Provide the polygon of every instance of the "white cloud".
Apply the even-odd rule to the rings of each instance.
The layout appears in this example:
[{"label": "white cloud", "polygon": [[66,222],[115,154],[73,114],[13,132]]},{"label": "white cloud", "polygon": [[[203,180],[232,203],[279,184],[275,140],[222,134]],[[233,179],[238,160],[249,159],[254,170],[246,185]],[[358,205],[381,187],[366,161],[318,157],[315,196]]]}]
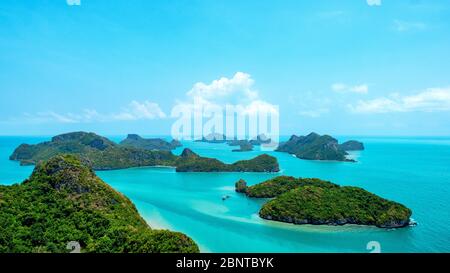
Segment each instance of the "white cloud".
[{"label": "white cloud", "polygon": [[196,83],[193,87],[186,95],[194,99],[201,99],[199,100],[233,103],[237,101],[251,101],[259,98],[258,92],[252,89],[254,81],[249,74],[241,72],[237,72],[231,79],[225,77],[215,80],[208,84],[201,82]]},{"label": "white cloud", "polygon": [[346,84],[342,83],[335,83],[331,85],[331,89],[336,92],[349,93],[367,94],[369,90],[369,88],[367,84],[365,84],[350,86]]},{"label": "white cloud", "polygon": [[57,113],[53,111],[39,112],[35,114],[25,113],[22,119],[13,119],[17,121],[22,120],[31,123],[48,123],[52,122],[57,123],[79,123],[100,122],[104,122],[138,120],[148,120],[165,118],[166,116],[157,103],[146,101],[142,102],[132,101],[128,106],[122,109],[122,111],[118,113],[102,114],[92,109],[85,109],[78,114],[70,113]]},{"label": "white cloud", "polygon": [[123,111],[118,114],[112,115],[113,119],[118,120],[134,120],[149,119],[149,120],[161,118],[165,118],[166,116],[157,103],[147,101],[141,102],[136,101],[132,101],[127,108],[123,109]]},{"label": "white cloud", "polygon": [[398,94],[393,94],[389,97],[383,97],[370,100],[361,100],[355,105],[348,105],[351,112],[358,113],[378,113],[401,112],[427,112],[450,111],[450,88],[430,88],[414,95],[402,96]]},{"label": "white cloud", "polygon": [[366,0],[367,4],[370,6],[381,6],[382,2],[381,0]]},{"label": "white cloud", "polygon": [[195,83],[191,90],[186,93],[187,100],[183,101],[178,101],[176,105],[177,109],[184,109],[189,110],[199,106],[204,108],[213,107],[218,107],[223,108],[227,105],[231,105],[244,108],[243,109],[247,114],[259,112],[274,113],[278,113],[278,108],[275,106],[261,99],[259,93],[253,86],[255,81],[251,77],[251,75],[243,72],[238,72],[231,78],[221,77],[220,79],[214,80],[209,84],[201,82]]},{"label": "white cloud", "polygon": [[418,31],[427,29],[426,28],[426,24],[421,22],[411,22],[399,20],[394,20],[394,28],[396,31],[403,32],[416,30]]}]

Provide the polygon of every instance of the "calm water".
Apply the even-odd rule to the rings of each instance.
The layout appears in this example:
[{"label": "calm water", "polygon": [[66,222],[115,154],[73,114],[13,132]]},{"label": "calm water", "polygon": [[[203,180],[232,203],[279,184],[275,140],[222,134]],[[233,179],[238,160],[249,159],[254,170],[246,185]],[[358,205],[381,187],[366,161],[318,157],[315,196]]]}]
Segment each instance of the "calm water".
[{"label": "calm water", "polygon": [[[230,173],[211,174],[199,173],[176,173],[172,168],[143,168],[98,172],[102,179],[133,200],[142,216],[155,228],[166,228],[186,233],[196,241],[204,252],[367,252],[366,246],[369,241],[379,241],[383,252],[450,252],[450,138],[377,138],[357,137],[366,144],[366,150],[353,154],[359,163],[320,162],[304,161],[283,153],[270,153],[278,158],[283,173],[278,174],[327,179],[339,184],[360,186],[383,197],[403,203],[413,210],[413,218],[420,224],[415,227],[392,230],[355,226],[334,227],[322,226],[296,226],[288,224],[269,222],[258,218],[257,213],[263,201],[250,199],[234,192],[234,183],[242,177],[251,184],[258,183],[277,175],[270,174]],[[45,137],[0,137],[0,183],[7,185],[24,180],[32,172],[32,167],[21,167],[18,163],[9,161],[8,157],[19,143],[36,143],[49,139]],[[231,147],[224,144],[188,143],[185,146],[204,156],[215,157],[227,162],[254,157],[263,152],[231,153]],[[223,195],[231,195],[230,199],[222,201]],[[182,147],[175,152],[181,153]]]}]

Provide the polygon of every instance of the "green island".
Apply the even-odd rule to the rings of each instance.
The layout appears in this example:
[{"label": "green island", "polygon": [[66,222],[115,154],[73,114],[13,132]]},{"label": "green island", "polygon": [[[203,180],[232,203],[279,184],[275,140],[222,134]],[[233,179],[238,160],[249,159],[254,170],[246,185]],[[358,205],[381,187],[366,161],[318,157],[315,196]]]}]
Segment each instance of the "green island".
[{"label": "green island", "polygon": [[47,160],[54,156],[64,154],[73,154],[79,156],[81,160],[96,170],[107,170],[120,169],[134,167],[162,165],[169,166],[177,157],[168,151],[150,151],[142,149],[121,146],[106,138],[93,133],[81,132],[75,132],[54,136],[51,141],[40,143],[35,145],[21,144],[13,153],[10,157],[10,160],[17,160],[23,165],[32,165],[44,160]]},{"label": "green island", "polygon": [[189,149],[186,148],[181,155],[176,164],[178,172],[279,172],[279,166],[276,158],[265,154],[261,155],[249,160],[244,160],[238,161],[232,164],[226,164],[216,159],[212,158],[201,157]]},{"label": "green island", "polygon": [[271,143],[271,139],[263,134],[258,135],[256,138],[248,140],[246,139],[240,139],[236,138],[229,140],[224,134],[212,133],[204,137],[200,140],[196,140],[196,142],[203,142],[217,144],[227,143],[230,146],[239,146],[239,149],[233,149],[232,152],[242,152],[253,151],[253,146],[259,146],[265,144]]},{"label": "green island", "polygon": [[340,143],[340,148],[344,150],[345,151],[356,151],[363,150],[365,149],[364,144],[358,141],[352,140],[345,142],[341,144]]},{"label": "green island", "polygon": [[181,233],[164,230],[152,230],[138,213],[133,203],[126,197],[114,190],[95,175],[93,171],[75,156],[71,155],[61,155],[39,163],[35,168],[30,178],[19,184],[8,186],[0,186],[0,253],[66,253],[70,251],[67,247],[69,242],[79,242],[82,252],[105,253],[190,253],[199,252],[199,248],[192,239]]},{"label": "green island", "polygon": [[187,149],[184,150],[181,156],[176,156],[169,151],[151,150],[119,144],[113,142],[105,137],[99,136],[94,133],[80,132],[74,132],[60,135],[53,137],[52,140],[34,145],[22,144],[16,148],[12,155],[10,156],[10,160],[17,160],[23,165],[37,164],[38,162],[49,159],[54,156],[64,154],[71,154],[76,155],[86,164],[96,170],[108,170],[150,166],[166,166],[175,167],[177,172],[278,172],[279,168],[278,163],[276,158],[268,155],[261,155],[249,160],[244,160],[236,162],[232,164],[226,164],[216,159],[202,157]]},{"label": "green island", "polygon": [[155,138],[147,139],[143,138],[136,134],[129,134],[126,139],[122,140],[120,143],[120,145],[127,147],[150,150],[171,151],[183,145],[177,140],[173,140],[170,142],[160,138]]},{"label": "green island", "polygon": [[231,141],[227,144],[230,146],[239,146],[239,149],[233,149],[232,152],[242,152],[253,151],[253,145],[249,142],[251,141],[245,140],[233,140],[235,141]]},{"label": "green island", "polygon": [[354,150],[362,150],[364,147],[362,143],[355,141],[349,141],[340,145],[336,139],[328,135],[320,135],[315,133],[311,133],[306,136],[300,136],[292,135],[288,141],[280,143],[276,151],[280,152],[284,152],[295,155],[297,158],[309,160],[329,160],[338,161],[355,162],[355,160],[347,158],[347,151]]},{"label": "green island", "polygon": [[247,188],[246,182],[241,179],[236,184],[236,191],[254,198],[273,198],[262,206],[259,214],[262,219],[298,224],[329,225],[340,225],[351,224],[376,226],[382,228],[397,228],[409,226],[412,211],[403,205],[380,197],[361,188],[348,186],[342,186],[314,178],[296,178],[288,176],[281,176]]}]

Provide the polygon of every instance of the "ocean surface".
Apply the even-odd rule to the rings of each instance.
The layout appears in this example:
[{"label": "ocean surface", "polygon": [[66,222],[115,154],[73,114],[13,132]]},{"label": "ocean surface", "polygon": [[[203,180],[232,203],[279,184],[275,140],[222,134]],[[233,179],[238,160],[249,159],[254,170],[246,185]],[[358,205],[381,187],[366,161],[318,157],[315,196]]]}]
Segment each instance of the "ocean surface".
[{"label": "ocean surface", "polygon": [[[130,198],[136,205],[141,214],[153,228],[176,230],[187,234],[197,242],[203,252],[369,252],[366,245],[372,241],[380,242],[381,252],[450,252],[450,138],[432,137],[339,137],[340,141],[356,139],[365,143],[366,151],[351,153],[358,163],[336,162],[323,162],[300,160],[286,153],[268,152],[278,158],[282,172],[277,174],[239,173],[176,173],[173,168],[152,167],[96,172],[104,181]],[[413,210],[413,219],[418,222],[418,226],[392,230],[361,226],[299,226],[262,220],[257,215],[259,208],[266,201],[250,199],[234,192],[234,183],[242,177],[251,185],[279,175],[286,175],[321,178],[338,184],[358,186],[381,196],[404,204]],[[9,185],[23,181],[31,174],[33,167],[20,165],[7,158],[20,143],[34,144],[51,138],[47,137],[0,137],[0,184]],[[237,153],[225,144],[213,144],[193,142],[183,142],[184,146],[175,151],[178,155],[186,146],[202,156],[214,157],[229,163],[243,159],[249,159],[264,152],[258,151]],[[115,136],[110,138],[118,142],[123,138]],[[231,197],[225,201],[221,199],[226,195]]]}]

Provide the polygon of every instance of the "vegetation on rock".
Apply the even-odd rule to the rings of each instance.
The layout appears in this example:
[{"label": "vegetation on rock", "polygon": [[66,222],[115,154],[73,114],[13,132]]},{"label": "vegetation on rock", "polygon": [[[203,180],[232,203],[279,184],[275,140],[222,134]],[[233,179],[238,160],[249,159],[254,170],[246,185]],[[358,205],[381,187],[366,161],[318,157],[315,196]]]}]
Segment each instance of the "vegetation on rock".
[{"label": "vegetation on rock", "polygon": [[129,134],[126,139],[120,142],[120,145],[127,147],[149,150],[170,151],[176,149],[176,148],[181,146],[180,142],[176,140],[172,140],[171,142],[168,142],[160,138],[156,138],[148,139],[143,138],[138,135],[134,134]]},{"label": "vegetation on rock", "polygon": [[298,136],[294,135],[286,142],[281,143],[277,149],[277,151],[282,152],[286,152],[292,154],[301,159],[314,160],[326,160],[345,161],[354,162],[354,160],[348,159],[346,157],[348,154],[344,148],[340,145],[336,139],[328,135],[323,135],[321,136],[315,133],[311,133],[306,136]]},{"label": "vegetation on rock", "polygon": [[345,151],[353,151],[364,150],[365,148],[363,143],[354,140],[350,140],[350,141],[345,142],[341,144],[340,143],[340,148],[344,150]]},{"label": "vegetation on rock", "polygon": [[80,244],[82,252],[108,253],[139,253],[172,252],[190,253],[199,251],[197,245],[188,237],[181,233],[164,230],[152,230],[140,216],[131,201],[99,179],[89,167],[84,165],[77,157],[70,155],[60,155],[38,164],[29,179],[20,184],[9,186],[0,186],[0,253],[16,253],[43,252],[64,253],[68,252],[67,246],[69,242],[75,241]]},{"label": "vegetation on rock", "polygon": [[177,172],[279,172],[279,166],[276,158],[265,154],[261,155],[249,160],[244,160],[238,161],[232,164],[226,164],[216,159],[212,158],[201,157],[189,149],[185,149],[180,157],[176,160],[176,168]]},{"label": "vegetation on rock", "polygon": [[336,187],[339,186],[330,182],[321,180],[316,178],[297,178],[290,176],[279,176],[259,184],[254,185],[247,188],[246,193],[249,197],[262,198],[272,198],[276,197],[281,194],[285,193],[295,188],[309,185],[327,188]]},{"label": "vegetation on rock", "polygon": [[60,135],[55,137],[50,141],[34,145],[23,144],[18,147],[9,158],[12,160],[17,160],[24,164],[35,164],[40,161],[47,160],[56,155],[67,154],[77,155],[82,161],[91,167],[96,170],[106,170],[145,166],[164,165],[169,165],[177,158],[170,151],[151,151],[140,149],[121,146],[105,138],[92,133],[79,132]]},{"label": "vegetation on rock", "polygon": [[[201,157],[197,155],[189,149],[184,149],[182,156],[175,156],[169,151],[148,150],[143,148],[134,147],[130,147],[124,144],[119,145],[105,138],[92,133],[77,132],[60,135],[55,137],[50,141],[34,145],[23,144],[18,147],[9,158],[12,160],[18,160],[23,164],[35,164],[41,161],[46,160],[54,156],[64,154],[70,154],[78,156],[84,163],[96,170],[101,170],[120,169],[134,167],[162,165],[160,166],[173,166],[180,172],[275,172],[279,171],[277,159],[267,155],[262,155],[250,160],[245,160],[239,161],[233,164],[226,164],[216,159]],[[190,154],[193,156],[186,156]]]},{"label": "vegetation on rock", "polygon": [[235,186],[236,192],[242,193],[246,193],[248,186],[247,188],[247,184],[245,180],[241,179],[237,182],[236,182]]},{"label": "vegetation on rock", "polygon": [[361,188],[337,185],[330,182],[317,179],[297,178],[285,176],[281,176],[253,186],[247,187],[245,181],[241,180],[236,183],[236,191],[243,192],[249,197],[264,198],[274,198],[263,205],[259,213],[260,217],[265,219],[297,224],[334,225],[354,224],[363,225],[373,225],[382,228],[396,228],[408,226],[410,222],[411,210],[401,204],[384,199]]}]

